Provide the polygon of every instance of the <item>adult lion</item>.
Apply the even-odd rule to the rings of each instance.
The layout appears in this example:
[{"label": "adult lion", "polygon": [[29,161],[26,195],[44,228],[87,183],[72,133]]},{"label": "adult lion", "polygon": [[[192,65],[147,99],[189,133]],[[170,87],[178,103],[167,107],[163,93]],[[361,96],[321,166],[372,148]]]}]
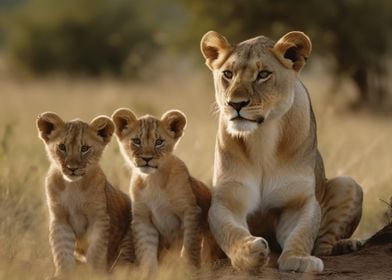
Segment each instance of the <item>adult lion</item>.
[{"label": "adult lion", "polygon": [[303,32],[290,32],[275,43],[262,35],[231,47],[226,38],[212,30],[204,35],[201,41],[201,50],[207,65],[213,72],[215,87],[216,101],[219,107],[219,126],[216,143],[213,185],[213,198],[209,216],[211,229],[219,245],[228,256],[236,269],[246,271],[258,269],[268,262],[269,248],[266,238],[270,241],[275,240],[282,250],[278,263],[279,269],[284,271],[291,270],[301,272],[314,271],[319,272],[323,270],[323,261],[310,254],[327,255],[356,249],[360,243],[349,239],[359,222],[362,210],[362,189],[353,179],[345,177],[326,179],[323,162],[317,146],[316,124],[307,90],[298,78],[298,73],[304,65],[311,51],[311,42]]}]

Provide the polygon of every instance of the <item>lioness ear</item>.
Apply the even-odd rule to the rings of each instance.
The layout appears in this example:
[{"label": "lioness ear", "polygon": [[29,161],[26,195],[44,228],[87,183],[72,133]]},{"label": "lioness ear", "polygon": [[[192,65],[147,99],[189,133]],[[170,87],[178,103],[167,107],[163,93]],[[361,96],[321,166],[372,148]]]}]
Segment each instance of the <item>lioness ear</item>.
[{"label": "lioness ear", "polygon": [[109,143],[114,131],[114,125],[112,121],[109,117],[105,116],[98,116],[91,121],[90,126],[96,133],[98,137],[102,138],[102,139],[104,143],[105,144]]},{"label": "lioness ear", "polygon": [[310,54],[312,49],[312,45],[310,40],[308,36],[302,32],[296,31],[292,31],[283,36],[274,46],[272,50],[275,55],[284,66],[297,72],[301,70]]},{"label": "lioness ear", "polygon": [[115,125],[115,132],[119,139],[121,139],[132,125],[137,122],[137,119],[134,113],[130,110],[126,108],[120,108],[115,111],[112,116],[112,119]]},{"label": "lioness ear", "polygon": [[62,128],[64,124],[64,122],[56,113],[50,112],[45,112],[37,116],[36,125],[39,133],[39,137],[46,142],[47,142],[56,137],[58,133]]},{"label": "lioness ear", "polygon": [[186,117],[181,111],[176,110],[172,110],[167,112],[161,117],[161,122],[162,122],[164,126],[169,132],[176,140],[180,138],[183,134],[183,132],[187,122]]},{"label": "lioness ear", "polygon": [[224,59],[230,54],[232,49],[231,45],[225,37],[218,33],[214,31],[209,31],[202,37],[200,45],[202,54],[206,60],[206,65],[212,70],[225,60]]}]

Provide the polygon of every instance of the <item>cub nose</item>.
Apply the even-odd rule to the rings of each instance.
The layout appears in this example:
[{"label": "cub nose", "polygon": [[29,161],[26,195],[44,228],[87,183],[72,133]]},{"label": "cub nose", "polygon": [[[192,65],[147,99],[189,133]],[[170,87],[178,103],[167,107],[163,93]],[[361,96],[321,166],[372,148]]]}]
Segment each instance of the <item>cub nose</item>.
[{"label": "cub nose", "polygon": [[154,157],[142,157],[143,160],[147,163]]},{"label": "cub nose", "polygon": [[238,112],[244,107],[248,105],[250,102],[250,100],[246,100],[248,101],[236,102],[228,102],[228,106],[229,105],[233,108]]},{"label": "cub nose", "polygon": [[78,167],[70,165],[67,165],[67,169],[72,172],[76,171],[78,168]]}]

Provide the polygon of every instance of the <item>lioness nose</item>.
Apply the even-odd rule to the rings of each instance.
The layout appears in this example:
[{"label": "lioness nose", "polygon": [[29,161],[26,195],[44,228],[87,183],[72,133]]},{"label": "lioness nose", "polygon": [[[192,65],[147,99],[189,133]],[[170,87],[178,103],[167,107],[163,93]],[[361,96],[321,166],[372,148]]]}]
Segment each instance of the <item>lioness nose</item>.
[{"label": "lioness nose", "polygon": [[237,102],[228,102],[228,104],[232,107],[238,112],[244,107],[248,105],[250,102],[248,99],[247,101]]},{"label": "lioness nose", "polygon": [[151,157],[142,157],[143,160],[147,163],[153,158]]}]

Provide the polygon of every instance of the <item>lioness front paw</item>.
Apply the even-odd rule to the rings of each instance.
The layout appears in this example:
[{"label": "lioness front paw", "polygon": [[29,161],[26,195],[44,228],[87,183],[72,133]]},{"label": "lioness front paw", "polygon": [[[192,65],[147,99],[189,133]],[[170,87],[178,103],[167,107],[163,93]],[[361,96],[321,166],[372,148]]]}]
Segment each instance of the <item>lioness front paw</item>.
[{"label": "lioness front paw", "polygon": [[290,257],[281,256],[278,260],[279,270],[284,271],[307,272],[322,272],[324,268],[324,266],[322,260],[316,257],[312,256],[288,256]]},{"label": "lioness front paw", "polygon": [[261,237],[257,237],[249,236],[237,242],[232,249],[230,256],[231,262],[234,268],[240,271],[255,271],[261,268],[268,263],[269,257],[269,250],[267,241]]}]

